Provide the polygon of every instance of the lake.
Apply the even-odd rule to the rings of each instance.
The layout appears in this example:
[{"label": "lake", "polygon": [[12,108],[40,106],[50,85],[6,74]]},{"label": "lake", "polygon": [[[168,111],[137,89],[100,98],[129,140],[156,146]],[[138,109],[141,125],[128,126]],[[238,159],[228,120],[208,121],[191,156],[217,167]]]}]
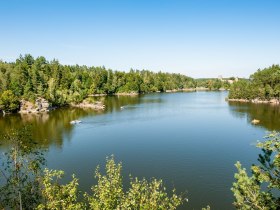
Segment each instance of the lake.
[{"label": "lake", "polygon": [[[11,128],[17,128],[25,124],[33,124],[32,133],[42,146],[49,149],[46,155],[48,168],[61,169],[66,172],[66,180],[69,180],[72,173],[76,174],[79,180],[81,190],[88,191],[92,185],[96,183],[93,176],[94,171],[97,165],[104,166],[106,156],[114,155],[116,160],[123,162],[123,173],[126,185],[129,181],[128,175],[150,178],[154,177],[163,179],[166,186],[170,189],[175,187],[178,193],[185,193],[189,201],[182,209],[200,209],[209,205],[214,209],[232,209],[233,196],[230,190],[236,170],[234,164],[239,160],[246,168],[256,162],[259,151],[254,145],[257,140],[261,140],[267,131],[280,130],[280,114],[279,107],[261,104],[245,104],[224,101],[229,92],[223,91],[216,92],[158,93],[136,96],[111,96],[96,99],[103,101],[106,106],[106,111],[95,111],[73,108],[61,108],[44,115],[23,115],[17,114],[0,117],[0,132],[4,133]],[[4,151],[10,146],[1,140],[0,150]],[[260,119],[260,124],[252,126],[251,122],[253,118]],[[81,124],[71,125],[70,120],[82,120]]]}]

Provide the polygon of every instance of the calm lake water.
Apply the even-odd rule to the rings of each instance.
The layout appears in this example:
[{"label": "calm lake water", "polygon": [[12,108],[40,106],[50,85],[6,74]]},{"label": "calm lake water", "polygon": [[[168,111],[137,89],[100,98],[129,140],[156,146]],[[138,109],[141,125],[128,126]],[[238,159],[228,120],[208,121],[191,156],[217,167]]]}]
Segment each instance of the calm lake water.
[{"label": "calm lake water", "polygon": [[[235,169],[234,165],[239,159],[246,168],[256,162],[259,151],[254,145],[257,140],[261,140],[268,130],[280,130],[280,110],[277,106],[234,103],[225,102],[228,92],[192,92],[188,93],[167,93],[149,94],[138,96],[113,96],[99,99],[104,100],[106,111],[96,112],[88,110],[67,108],[53,111],[46,115],[13,115],[0,117],[0,132],[4,133],[11,128],[16,128],[26,124],[33,124],[33,135],[43,146],[48,148],[47,157],[47,167],[55,169],[63,169],[66,173],[66,180],[70,180],[70,176],[73,172],[78,176],[81,190],[89,191],[91,185],[97,183],[92,176],[97,165],[104,166],[106,156],[114,154],[116,161],[122,161],[125,183],[128,183],[128,175],[150,178],[154,177],[163,179],[166,186],[170,188],[176,187],[177,192],[184,192],[190,201],[182,209],[200,209],[209,205],[214,209],[234,209],[232,205],[233,197],[230,189],[232,185]],[[0,150],[5,151],[9,145],[1,140]],[[83,123],[76,125],[71,125],[69,121],[79,119]],[[260,125],[252,125],[251,120],[255,118],[260,120]]]}]

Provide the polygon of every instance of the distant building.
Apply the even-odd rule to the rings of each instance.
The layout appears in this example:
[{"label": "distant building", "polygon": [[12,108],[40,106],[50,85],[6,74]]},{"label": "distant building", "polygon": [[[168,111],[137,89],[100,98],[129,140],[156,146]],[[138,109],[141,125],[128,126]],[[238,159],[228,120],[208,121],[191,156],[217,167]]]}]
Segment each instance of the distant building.
[{"label": "distant building", "polygon": [[238,81],[240,79],[237,77],[233,77],[235,78],[231,77],[230,79],[223,79],[222,75],[220,75],[219,74],[218,79],[223,82],[228,82],[229,84],[233,84],[233,83]]}]

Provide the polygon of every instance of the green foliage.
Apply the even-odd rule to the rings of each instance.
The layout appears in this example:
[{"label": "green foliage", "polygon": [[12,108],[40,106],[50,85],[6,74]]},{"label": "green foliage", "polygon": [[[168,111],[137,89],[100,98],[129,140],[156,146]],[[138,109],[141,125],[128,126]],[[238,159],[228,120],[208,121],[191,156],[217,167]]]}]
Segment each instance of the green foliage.
[{"label": "green foliage", "polygon": [[41,210],[53,209],[70,210],[80,210],[85,209],[85,204],[81,203],[83,202],[77,202],[79,193],[78,188],[78,180],[73,174],[72,178],[72,182],[71,180],[68,184],[63,185],[58,182],[63,176],[65,172],[61,171],[44,169],[44,175],[41,181],[42,185],[41,190],[42,188],[42,197],[41,204],[38,205],[36,209]]},{"label": "green foliage", "polygon": [[242,99],[247,99],[251,96],[249,88],[249,84],[248,81],[244,80],[240,80],[237,82],[233,83],[231,87],[230,88],[229,94],[229,98],[239,99],[244,98]]},{"label": "green foliage", "polygon": [[11,90],[5,90],[0,96],[0,110],[2,110],[6,112],[12,112],[16,111],[19,107],[19,101],[17,97],[15,96]]},{"label": "green foliage", "polygon": [[238,161],[236,165],[238,171],[235,175],[236,182],[233,185],[232,190],[234,194],[235,198],[234,205],[239,209],[261,209],[265,210],[272,209],[280,209],[280,199],[276,192],[279,192],[280,188],[280,138],[279,133],[274,132],[266,136],[266,141],[257,143],[257,147],[261,148],[263,153],[259,155],[259,159],[260,165],[254,165],[251,167],[252,173],[251,177],[248,175],[245,168],[242,168],[241,164]]},{"label": "green foliage", "polygon": [[221,88],[225,89],[229,89],[230,85],[230,84],[227,80],[223,80],[211,78],[207,79],[198,79],[194,80],[196,81],[196,87],[200,87],[207,88],[210,90],[219,90]]},{"label": "green foliage", "polygon": [[20,209],[21,206],[24,209],[33,209],[39,201],[40,197],[39,180],[42,174],[42,166],[46,163],[42,152],[37,146],[34,142],[29,134],[29,127],[25,127],[19,130],[11,130],[8,135],[4,137],[6,141],[10,142],[12,146],[10,151],[6,153],[4,157],[1,157],[2,166],[0,166],[0,208]]},{"label": "green foliage", "polygon": [[[37,97],[41,97],[45,98],[54,105],[60,106],[72,103],[79,103],[89,95],[94,94],[136,93],[145,93],[158,91],[162,91],[195,87],[195,83],[192,78],[179,74],[161,73],[163,72],[156,73],[146,70],[141,71],[132,69],[127,73],[119,71],[113,71],[104,67],[70,66],[61,64],[56,60],[48,61],[43,57],[39,57],[35,59],[30,55],[19,56],[15,63],[10,63],[0,62],[0,94],[7,90],[12,93],[20,99],[23,98],[30,101],[34,101]],[[18,103],[12,103],[14,97],[9,96],[9,102],[5,108],[8,110],[14,110],[18,108]]]},{"label": "green foliage", "polygon": [[101,175],[100,171],[98,166],[95,173],[95,178],[97,178],[98,182],[99,183],[91,188],[93,192],[92,196],[88,195],[86,195],[87,198],[91,209],[117,209],[119,208],[123,198],[124,194],[123,190],[123,186],[121,172],[121,167],[122,169],[121,163],[115,164],[114,159],[107,159],[106,170],[106,175]]},{"label": "green foliage", "polygon": [[211,209],[209,205],[205,208],[202,208],[202,210],[211,210]]},{"label": "green foliage", "polygon": [[278,65],[273,65],[269,67],[262,70],[259,70],[252,75],[250,76],[250,80],[243,80],[233,84],[230,89],[229,96],[229,98],[240,99],[249,99],[247,100],[258,99],[262,100],[279,99],[280,97],[280,66]]},{"label": "green foliage", "polygon": [[121,209],[132,209],[155,210],[161,210],[168,209],[173,210],[183,203],[182,197],[175,194],[175,190],[172,191],[172,195],[173,196],[169,197],[163,184],[162,180],[152,179],[149,183],[145,178],[139,181],[138,178],[131,178],[130,185],[131,186],[125,196],[121,205]]},{"label": "green foliage", "polygon": [[237,167],[238,173],[235,174],[235,177],[236,181],[233,185],[232,191],[233,191],[236,200],[233,204],[239,209],[274,209],[276,208],[272,208],[271,197],[268,192],[261,192],[261,188],[259,183],[255,176],[249,177],[247,173],[245,168],[242,168],[241,164],[238,162],[234,165]]},{"label": "green foliage", "polygon": [[93,194],[91,195],[86,194],[86,198],[88,199],[89,205],[91,209],[141,209],[145,210],[166,209],[175,209],[183,203],[183,197],[175,194],[175,190],[172,191],[172,195],[173,196],[169,197],[163,184],[161,180],[152,179],[151,182],[147,181],[146,179],[140,180],[137,178],[131,178],[130,185],[129,189],[125,193],[123,189],[121,171],[122,167],[121,163],[116,164],[113,158],[107,159],[106,170],[106,174],[102,175],[100,172],[99,167],[97,168],[95,176],[98,180],[98,184],[92,187]]},{"label": "green foliage", "polygon": [[115,163],[114,158],[107,158],[105,172],[104,176],[100,171],[98,166],[96,170],[95,175],[98,181],[96,185],[92,186],[92,194],[85,193],[83,199],[78,188],[78,180],[73,174],[71,182],[64,184],[60,184],[64,174],[64,171],[50,170],[48,169],[42,170],[45,162],[42,150],[35,144],[33,139],[28,133],[28,127],[25,127],[20,130],[12,131],[4,138],[11,143],[12,147],[1,160],[3,164],[0,168],[0,209],[36,209],[40,210],[47,209],[75,210],[86,209],[102,209],[106,210],[121,209],[139,209],[148,210],[169,209],[173,210],[183,203],[183,197],[175,194],[173,189],[170,198],[161,180],[152,179],[150,182],[145,179],[131,178],[130,185],[127,191],[124,191],[123,182],[123,178],[121,174],[122,167],[122,163]]},{"label": "green foliage", "polygon": [[84,201],[78,202],[79,193],[78,188],[78,181],[73,174],[72,181],[64,185],[60,184],[59,181],[62,177],[64,173],[63,171],[54,171],[46,169],[42,181],[42,197],[41,202],[36,209],[95,209],[99,210],[103,209],[105,210],[124,209],[131,210],[135,209],[152,210],[168,209],[173,210],[183,203],[183,197],[175,194],[175,190],[172,191],[171,197],[169,197],[161,180],[152,179],[150,182],[145,179],[141,180],[131,178],[130,186],[128,190],[124,193],[123,180],[121,173],[122,165],[121,163],[116,164],[113,158],[107,158],[106,169],[106,174],[102,175],[98,166],[94,175],[97,179],[98,183],[92,187],[92,195],[85,193],[84,196]]}]

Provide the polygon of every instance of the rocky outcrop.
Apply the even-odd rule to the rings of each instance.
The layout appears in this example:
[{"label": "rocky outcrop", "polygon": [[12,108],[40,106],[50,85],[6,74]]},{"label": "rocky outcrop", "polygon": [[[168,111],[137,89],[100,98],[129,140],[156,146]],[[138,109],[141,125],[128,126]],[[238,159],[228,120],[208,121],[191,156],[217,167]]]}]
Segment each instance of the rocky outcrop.
[{"label": "rocky outcrop", "polygon": [[259,104],[276,104],[274,105],[278,104],[276,105],[280,104],[280,101],[277,99],[264,100],[258,99],[251,99],[253,100],[245,99],[227,99],[228,101],[243,102],[249,102]]},{"label": "rocky outcrop", "polygon": [[21,100],[20,103],[20,109],[19,113],[25,114],[32,113],[41,113],[48,112],[53,109],[54,109],[51,105],[46,99],[40,97],[35,100],[35,103],[29,102],[31,101]]},{"label": "rocky outcrop", "polygon": [[196,87],[195,90],[198,91],[207,91],[211,89],[204,87],[203,87]]},{"label": "rocky outcrop", "polygon": [[71,104],[72,107],[85,108],[90,108],[96,110],[103,110],[105,109],[105,105],[101,102],[89,102],[85,100],[81,103],[77,104]]},{"label": "rocky outcrop", "polygon": [[246,99],[230,99],[226,98],[226,101],[241,102],[250,102],[250,100]]},{"label": "rocky outcrop", "polygon": [[120,93],[115,93],[115,95],[120,96],[136,96],[140,94],[137,92],[118,92]]},{"label": "rocky outcrop", "polygon": [[96,97],[107,96],[109,94],[91,94],[87,96],[91,97]]},{"label": "rocky outcrop", "polygon": [[168,93],[175,92],[179,92],[179,90],[175,89],[171,89],[173,90],[167,90],[164,92]]}]

